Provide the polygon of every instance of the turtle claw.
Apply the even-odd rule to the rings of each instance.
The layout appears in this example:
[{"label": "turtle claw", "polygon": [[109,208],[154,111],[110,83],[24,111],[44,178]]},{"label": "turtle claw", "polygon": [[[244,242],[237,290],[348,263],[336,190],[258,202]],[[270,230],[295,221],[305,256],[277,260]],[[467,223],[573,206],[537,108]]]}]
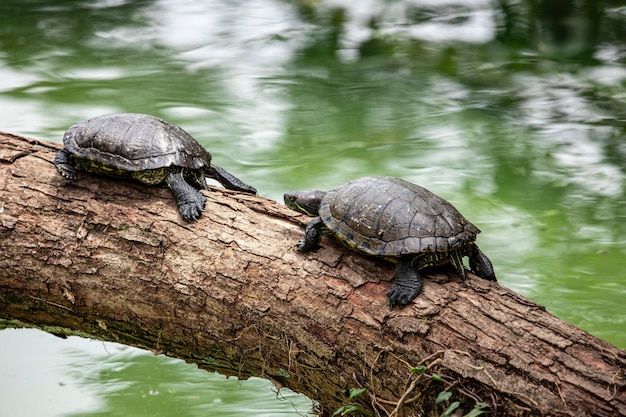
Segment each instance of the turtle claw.
[{"label": "turtle claw", "polygon": [[184,202],[179,204],[179,211],[181,215],[185,220],[190,222],[195,221],[200,218],[205,206],[206,201],[206,197],[200,193],[195,194],[200,197],[195,197]]},{"label": "turtle claw", "polygon": [[294,249],[295,249],[300,252],[305,251],[305,245],[306,243],[304,239],[301,240],[300,240],[294,245]]},{"label": "turtle claw", "polygon": [[75,180],[78,173],[72,162],[70,152],[64,148],[58,152],[54,160],[54,164],[58,172],[65,178],[71,180]]},{"label": "turtle claw", "polygon": [[69,180],[75,180],[77,177],[77,170],[72,166],[68,164],[57,164],[56,167],[58,172],[65,178]]}]

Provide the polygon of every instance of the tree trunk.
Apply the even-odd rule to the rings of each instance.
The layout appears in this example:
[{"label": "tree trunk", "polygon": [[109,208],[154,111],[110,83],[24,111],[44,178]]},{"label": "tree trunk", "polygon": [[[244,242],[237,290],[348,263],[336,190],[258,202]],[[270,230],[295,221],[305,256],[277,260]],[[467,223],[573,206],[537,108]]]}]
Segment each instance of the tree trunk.
[{"label": "tree trunk", "polygon": [[[617,416],[626,414],[626,353],[562,321],[530,301],[500,285],[470,275],[464,283],[452,269],[439,269],[426,276],[423,292],[410,306],[390,311],[385,298],[395,271],[390,263],[354,254],[328,237],[317,252],[302,254],[293,250],[294,243],[302,236],[305,218],[270,200],[216,188],[204,193],[208,199],[203,217],[193,224],[181,220],[169,189],[84,174],[73,183],[58,175],[52,163],[59,145],[0,133],[0,317],[58,332],[63,329],[144,348],[197,363],[202,367],[238,377],[261,376],[305,394],[317,402],[322,415],[359,408],[364,415],[393,416],[439,415],[457,400],[459,416],[486,403],[493,416]],[[441,391],[451,392],[449,400],[434,404]]]}]

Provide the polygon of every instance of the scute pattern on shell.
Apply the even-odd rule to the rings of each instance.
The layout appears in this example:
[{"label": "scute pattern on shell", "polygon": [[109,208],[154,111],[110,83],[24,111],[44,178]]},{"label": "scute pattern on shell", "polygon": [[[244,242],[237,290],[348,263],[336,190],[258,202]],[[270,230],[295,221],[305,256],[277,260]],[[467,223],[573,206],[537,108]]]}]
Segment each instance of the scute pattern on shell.
[{"label": "scute pattern on shell", "polygon": [[77,157],[94,161],[99,164],[131,172],[173,166],[178,166],[195,170],[210,166],[211,156],[196,140],[181,128],[156,117],[142,114],[124,113],[117,113],[100,116],[76,123],[66,131],[63,140],[66,149]]},{"label": "scute pattern on shell", "polygon": [[452,204],[422,187],[393,177],[364,177],[344,184],[328,193],[321,202],[319,213],[323,222],[341,241],[349,247],[369,255],[392,257],[423,252],[448,252],[453,249],[474,242],[480,230],[466,219]]}]

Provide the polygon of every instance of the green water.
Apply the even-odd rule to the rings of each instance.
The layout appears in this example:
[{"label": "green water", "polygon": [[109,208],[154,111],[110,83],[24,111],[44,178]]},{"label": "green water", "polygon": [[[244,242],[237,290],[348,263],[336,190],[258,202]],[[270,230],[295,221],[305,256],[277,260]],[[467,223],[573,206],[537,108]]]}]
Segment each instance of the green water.
[{"label": "green water", "polygon": [[[370,1],[339,9],[337,0],[301,3],[273,0],[238,2],[200,1],[43,1],[3,0],[0,4],[0,130],[59,142],[65,129],[74,122],[103,113],[121,111],[150,113],[180,125],[213,152],[215,161],[258,188],[260,194],[280,201],[285,190],[303,188],[329,189],[351,178],[366,175],[394,175],[417,183],[450,200],[483,231],[478,242],[494,264],[500,282],[538,302],[563,319],[625,349],[626,345],[626,8],[608,1],[578,2],[576,7],[552,8],[549,2],[517,3],[457,0],[428,6],[409,2]],[[0,331],[0,348],[10,347],[11,356],[0,355],[0,415],[270,415],[307,413],[310,402],[282,391],[277,395],[266,380],[231,381],[168,358],[74,338],[63,340],[22,330]],[[27,397],[31,404],[49,404],[32,414],[24,406]],[[9,373],[8,362],[21,364]]]}]

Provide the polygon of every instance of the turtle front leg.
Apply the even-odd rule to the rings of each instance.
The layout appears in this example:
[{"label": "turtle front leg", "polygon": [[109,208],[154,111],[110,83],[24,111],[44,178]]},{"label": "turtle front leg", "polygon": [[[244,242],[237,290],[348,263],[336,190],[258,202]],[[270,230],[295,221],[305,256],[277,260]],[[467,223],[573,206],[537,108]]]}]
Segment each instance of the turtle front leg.
[{"label": "turtle front leg", "polygon": [[219,166],[212,165],[210,169],[209,176],[215,179],[222,184],[225,188],[237,191],[240,191],[252,194],[257,194],[257,189],[245,183]]},{"label": "turtle front leg", "polygon": [[388,302],[391,309],[396,305],[403,306],[409,303],[421,292],[423,284],[419,273],[412,265],[412,259],[402,258],[396,263],[396,281],[387,294]]},{"label": "turtle front leg", "polygon": [[315,217],[308,223],[305,229],[305,234],[304,239],[297,242],[296,247],[299,251],[305,252],[313,250],[319,247],[320,241],[321,241],[322,231],[325,227],[325,226],[320,217]]},{"label": "turtle front leg", "polygon": [[476,244],[473,244],[474,249],[472,251],[469,255],[469,259],[470,269],[478,276],[484,279],[491,281],[497,281],[493,267],[492,263],[487,257],[479,248]]},{"label": "turtle front leg", "polygon": [[197,190],[185,181],[181,172],[171,172],[166,176],[165,181],[166,185],[171,189],[180,213],[183,218],[187,221],[194,221],[198,219],[204,209],[206,198],[202,193]]},{"label": "turtle front leg", "polygon": [[75,180],[77,177],[77,170],[71,158],[71,154],[68,150],[64,148],[58,152],[55,158],[54,163],[57,170],[64,178],[71,180]]}]

